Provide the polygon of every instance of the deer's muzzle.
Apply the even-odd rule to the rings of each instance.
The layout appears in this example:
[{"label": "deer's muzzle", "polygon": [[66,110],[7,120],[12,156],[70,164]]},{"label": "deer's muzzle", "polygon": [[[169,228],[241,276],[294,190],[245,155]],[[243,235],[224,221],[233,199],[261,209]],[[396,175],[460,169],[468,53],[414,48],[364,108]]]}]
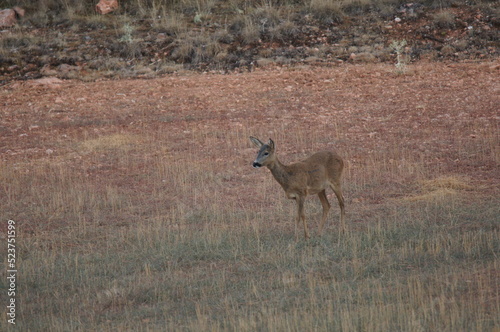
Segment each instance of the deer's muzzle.
[{"label": "deer's muzzle", "polygon": [[257,162],[253,162],[252,166],[255,168],[259,168],[263,166],[261,164]]}]

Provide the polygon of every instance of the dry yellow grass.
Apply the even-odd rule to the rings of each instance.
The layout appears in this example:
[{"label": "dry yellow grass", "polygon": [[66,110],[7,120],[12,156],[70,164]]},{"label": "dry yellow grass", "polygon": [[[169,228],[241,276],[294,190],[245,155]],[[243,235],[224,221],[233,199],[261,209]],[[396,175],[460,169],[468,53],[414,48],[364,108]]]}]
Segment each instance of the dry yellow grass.
[{"label": "dry yellow grass", "polygon": [[403,197],[402,200],[409,201],[438,201],[436,200],[443,201],[452,198],[460,194],[467,195],[467,191],[480,188],[475,188],[469,184],[469,180],[463,177],[451,176],[444,176],[429,180],[422,180],[418,182],[422,192],[421,194],[413,194]]},{"label": "dry yellow grass", "polygon": [[[265,330],[282,331],[302,331],[312,328],[319,331],[374,331],[446,329],[476,331],[490,331],[499,323],[495,315],[499,310],[497,274],[499,237],[494,200],[463,208],[449,200],[459,192],[474,190],[466,178],[451,175],[416,182],[425,193],[419,196],[406,195],[402,200],[434,202],[431,207],[409,206],[392,201],[383,205],[386,212],[373,210],[366,225],[352,224],[358,213],[355,204],[350,204],[350,214],[347,233],[335,232],[336,223],[329,219],[327,235],[295,243],[292,207],[272,181],[261,180],[269,174],[256,174],[247,185],[260,194],[258,199],[229,205],[224,195],[228,181],[237,174],[227,167],[223,176],[215,157],[210,163],[193,154],[173,153],[143,132],[140,137],[124,134],[106,136],[78,143],[84,150],[111,154],[126,152],[131,143],[139,150],[153,149],[158,156],[141,169],[147,181],[148,199],[143,193],[105,181],[104,186],[60,165],[45,164],[31,175],[34,186],[25,199],[39,198],[29,218],[35,221],[52,220],[60,225],[55,233],[38,231],[34,237],[20,229],[23,278],[19,285],[24,304],[19,314],[19,325],[31,330],[114,330],[119,329],[245,331]],[[354,169],[349,178],[363,190],[382,185],[363,178],[375,174],[368,168],[382,164],[375,160],[366,168]],[[9,189],[21,193],[25,182],[29,180],[17,171],[10,171]],[[480,228],[463,231],[451,225],[469,222],[468,216],[480,212]],[[128,173],[134,173],[139,159],[129,156],[127,160]],[[229,137],[237,147],[246,145],[245,137],[239,134]],[[195,134],[209,142],[214,139],[208,130]],[[128,218],[134,216],[121,226],[110,224],[112,220]],[[309,201],[307,209],[313,209],[319,219],[319,206]],[[440,219],[438,225],[427,219],[430,213]],[[309,140],[308,133],[302,131],[303,143]],[[311,223],[314,231],[318,225],[313,216]],[[60,222],[73,220],[62,228]],[[388,177],[377,176],[377,182]],[[381,156],[382,160],[395,155]]]},{"label": "dry yellow grass", "polygon": [[448,199],[457,195],[458,194],[456,190],[447,188],[440,188],[432,190],[431,190],[422,194],[415,195],[411,195],[406,197],[403,197],[402,200],[409,201],[415,201],[413,202],[420,201],[435,201],[439,200],[442,201]]},{"label": "dry yellow grass", "polygon": [[96,152],[108,150],[118,150],[121,152],[125,152],[130,149],[136,144],[140,143],[140,138],[136,135],[126,134],[118,133],[120,134],[115,134],[100,136],[96,138],[90,139],[85,140],[78,145],[82,150],[90,152]]},{"label": "dry yellow grass", "polygon": [[420,184],[424,190],[431,191],[440,189],[461,190],[471,190],[476,189],[470,184],[470,179],[465,178],[460,176],[444,176],[429,180],[424,180],[420,181]]}]

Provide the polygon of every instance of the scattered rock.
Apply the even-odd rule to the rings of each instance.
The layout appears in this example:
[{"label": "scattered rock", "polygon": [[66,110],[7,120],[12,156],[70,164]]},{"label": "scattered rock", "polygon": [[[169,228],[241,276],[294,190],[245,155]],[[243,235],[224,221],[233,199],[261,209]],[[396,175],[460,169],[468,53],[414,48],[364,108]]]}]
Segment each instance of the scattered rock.
[{"label": "scattered rock", "polygon": [[23,8],[16,6],[12,8],[16,13],[18,17],[24,17],[25,13],[25,10]]},{"label": "scattered rock", "polygon": [[12,9],[5,9],[0,11],[0,28],[9,27],[14,26],[17,22],[16,11]]},{"label": "scattered rock", "polygon": [[10,27],[14,26],[17,22],[17,19],[24,16],[25,12],[24,8],[18,7],[17,6],[10,9],[6,9],[0,10],[0,28]]},{"label": "scattered rock", "polygon": [[119,5],[117,0],[100,0],[98,4],[96,6],[96,10],[99,14],[104,15],[116,10],[117,9],[119,8]]},{"label": "scattered rock", "polygon": [[158,33],[156,37],[156,42],[160,43],[165,41],[166,39],[167,41],[167,35],[164,33]]}]

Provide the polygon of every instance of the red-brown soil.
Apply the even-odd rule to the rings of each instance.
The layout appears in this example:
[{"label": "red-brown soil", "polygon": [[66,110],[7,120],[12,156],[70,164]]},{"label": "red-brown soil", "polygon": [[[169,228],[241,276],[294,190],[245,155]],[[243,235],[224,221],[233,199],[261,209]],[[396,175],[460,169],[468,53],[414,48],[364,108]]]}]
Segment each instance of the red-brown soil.
[{"label": "red-brown soil", "polygon": [[[272,181],[270,175],[254,171],[250,165],[256,153],[247,137],[252,134],[264,140],[271,136],[276,141],[279,155],[285,163],[296,160],[315,150],[326,148],[338,150],[347,162],[346,195],[350,204],[361,202],[378,203],[399,195],[409,195],[407,187],[414,179],[407,177],[417,171],[397,171],[412,163],[421,168],[427,178],[448,175],[468,177],[471,186],[477,186],[474,195],[496,195],[500,183],[499,156],[500,62],[440,63],[413,63],[404,75],[395,73],[394,66],[385,64],[359,65],[342,65],[337,67],[261,70],[240,74],[180,74],[149,80],[127,80],[88,82],[47,79],[10,83],[0,93],[0,155],[5,167],[27,170],[45,162],[62,163],[101,184],[112,183],[132,192],[148,192],[150,184],[139,177],[159,153],[158,146],[162,146],[168,163],[186,159],[186,168],[195,165],[210,165],[209,169],[222,174],[217,180],[225,183],[215,195],[226,195],[229,204],[262,203],[263,197],[254,191],[252,183],[256,181]],[[144,139],[137,149],[127,151],[131,156],[89,158],[77,142],[114,133],[121,133]],[[353,179],[380,175],[377,192],[367,193],[352,187]],[[138,169],[126,169],[119,158],[138,158]],[[384,171],[378,173],[370,167],[384,167]],[[176,188],[164,188],[174,193]]]}]

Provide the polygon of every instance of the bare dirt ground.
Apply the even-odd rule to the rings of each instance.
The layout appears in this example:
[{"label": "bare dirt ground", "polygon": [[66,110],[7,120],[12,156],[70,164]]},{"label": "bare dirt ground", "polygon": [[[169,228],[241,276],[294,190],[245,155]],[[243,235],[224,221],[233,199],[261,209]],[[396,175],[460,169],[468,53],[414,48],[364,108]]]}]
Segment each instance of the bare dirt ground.
[{"label": "bare dirt ground", "polygon": [[[159,154],[167,156],[167,162],[192,162],[209,165],[220,173],[223,191],[217,194],[226,195],[229,204],[242,204],[249,201],[262,202],[263,197],[252,191],[252,181],[271,181],[270,175],[252,171],[250,167],[255,152],[247,138],[250,134],[266,139],[271,136],[278,143],[278,152],[284,162],[297,160],[315,150],[331,148],[339,151],[347,159],[346,195],[351,204],[362,202],[376,203],[412,190],[409,186],[413,180],[406,177],[425,172],[426,179],[445,174],[468,177],[477,194],[497,194],[500,183],[499,154],[500,64],[497,60],[492,62],[438,63],[413,63],[405,75],[396,74],[393,66],[388,64],[348,65],[326,68],[304,67],[289,69],[258,70],[250,73],[225,75],[185,73],[148,80],[101,81],[89,83],[51,78],[8,84],[0,93],[0,150],[2,161],[10,167],[29,170],[32,166],[45,162],[64,164],[102,184],[113,183],[133,191],[148,191],[149,182],[140,180],[141,166],[134,170],[126,169],[119,160],[126,156],[90,158],[76,142],[115,133],[133,135],[141,141],[140,148],[124,151],[125,155],[143,160],[144,167]],[[352,178],[367,177],[381,173],[378,191],[370,194],[349,186]],[[382,165],[389,171],[380,173],[368,168]],[[174,194],[176,188],[164,188]],[[410,171],[397,171],[403,167]]]}]

